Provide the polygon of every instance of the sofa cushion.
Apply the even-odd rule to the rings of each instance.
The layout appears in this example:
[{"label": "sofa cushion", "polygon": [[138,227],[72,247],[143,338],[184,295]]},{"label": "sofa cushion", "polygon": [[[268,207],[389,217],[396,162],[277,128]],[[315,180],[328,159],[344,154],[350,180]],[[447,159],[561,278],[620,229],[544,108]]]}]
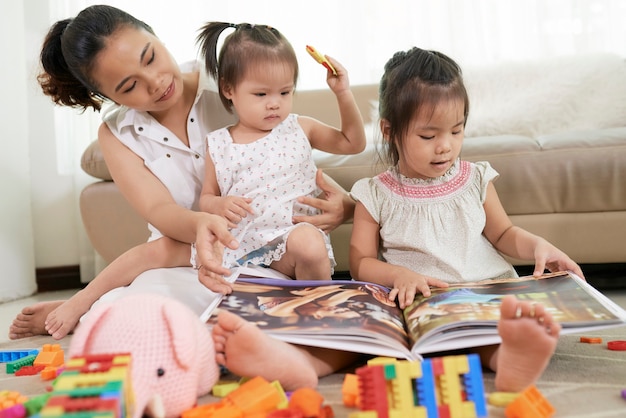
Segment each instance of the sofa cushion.
[{"label": "sofa cushion", "polygon": [[466,138],[461,156],[471,161],[487,160],[501,174],[494,183],[503,205],[509,215],[549,213],[573,213],[603,211],[626,211],[626,188],[624,182],[626,178],[626,128],[613,128],[588,131],[575,131],[533,138],[517,136]]}]

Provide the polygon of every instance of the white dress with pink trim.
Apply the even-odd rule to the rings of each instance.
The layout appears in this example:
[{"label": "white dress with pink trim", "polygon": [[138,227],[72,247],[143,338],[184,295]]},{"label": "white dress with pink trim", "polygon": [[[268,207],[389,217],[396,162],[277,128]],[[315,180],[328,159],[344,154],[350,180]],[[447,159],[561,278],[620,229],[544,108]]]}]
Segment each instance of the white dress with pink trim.
[{"label": "white dress with pink trim", "polygon": [[362,179],[356,182],[351,191],[352,196],[364,205],[368,212],[380,226],[380,256],[390,264],[400,265],[422,274],[453,283],[518,276],[511,264],[503,258],[482,233],[486,219],[483,207],[488,183],[497,178],[498,174],[487,162],[472,163],[459,160],[442,177],[424,180],[404,177],[392,168],[373,178]]}]

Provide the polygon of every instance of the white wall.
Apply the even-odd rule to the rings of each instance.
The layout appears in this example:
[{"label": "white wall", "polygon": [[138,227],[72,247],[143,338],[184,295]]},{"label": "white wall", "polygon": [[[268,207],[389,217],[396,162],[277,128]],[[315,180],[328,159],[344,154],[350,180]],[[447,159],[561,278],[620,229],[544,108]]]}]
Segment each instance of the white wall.
[{"label": "white wall", "polygon": [[2,268],[0,275],[0,302],[31,294],[36,290],[32,216],[31,218],[31,180],[28,107],[25,93],[27,89],[25,55],[25,34],[23,20],[23,10],[21,2],[4,2],[0,19],[0,53],[3,58],[3,63],[0,67],[0,93],[3,98],[0,116],[0,126],[2,126],[2,153],[0,153],[0,261]]}]

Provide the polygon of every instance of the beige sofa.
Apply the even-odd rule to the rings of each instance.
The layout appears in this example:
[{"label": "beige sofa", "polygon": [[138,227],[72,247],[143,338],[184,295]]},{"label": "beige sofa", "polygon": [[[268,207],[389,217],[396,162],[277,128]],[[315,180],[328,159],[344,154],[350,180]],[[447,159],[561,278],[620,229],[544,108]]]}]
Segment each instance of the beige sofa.
[{"label": "beige sofa", "polygon": [[[465,78],[471,103],[462,158],[473,161],[488,160],[500,174],[495,184],[504,207],[514,223],[548,239],[580,263],[626,263],[626,63],[619,57],[608,55],[593,55],[505,65],[466,71]],[[108,263],[131,246],[145,241],[148,235],[145,222],[134,213],[111,180],[95,141],[84,153],[82,164],[84,170],[100,180],[83,189],[80,201],[81,212],[88,235],[95,249]],[[316,163],[348,191],[357,179],[374,175],[383,168],[376,162],[377,123],[375,117],[377,85],[354,86],[353,90],[363,114],[370,139],[366,151],[354,156],[338,156],[315,152]],[[297,92],[295,111],[337,126],[338,116],[334,97],[329,90]],[[331,237],[338,264],[336,272],[347,271],[351,223],[346,223],[331,233]]]}]

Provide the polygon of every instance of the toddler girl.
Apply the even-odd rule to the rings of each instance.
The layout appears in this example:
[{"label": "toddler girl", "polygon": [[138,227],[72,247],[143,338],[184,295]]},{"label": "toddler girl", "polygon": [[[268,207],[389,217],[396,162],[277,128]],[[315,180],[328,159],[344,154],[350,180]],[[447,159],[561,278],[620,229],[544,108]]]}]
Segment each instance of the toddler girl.
[{"label": "toddler girl", "polygon": [[[201,210],[226,217],[239,244],[238,248],[226,248],[223,254],[225,267],[252,265],[268,266],[292,278],[308,280],[330,280],[335,263],[328,235],[320,229],[308,223],[294,224],[293,217],[313,214],[315,209],[300,203],[298,197],[318,195],[315,178],[317,170],[311,154],[312,148],[339,154],[353,154],[361,152],[365,146],[365,135],[362,118],[350,89],[346,70],[337,61],[329,58],[336,71],[336,76],[329,70],[327,76],[328,85],[336,96],[341,116],[341,130],[331,127],[311,118],[291,113],[294,92],[298,75],[298,63],[292,46],[276,28],[262,25],[210,22],[204,26],[198,38],[208,72],[216,79],[221,99],[227,110],[235,112],[239,121],[233,125],[210,133],[207,137],[206,171],[200,202]],[[217,42],[225,29],[235,29],[225,39],[217,57]]]}]

